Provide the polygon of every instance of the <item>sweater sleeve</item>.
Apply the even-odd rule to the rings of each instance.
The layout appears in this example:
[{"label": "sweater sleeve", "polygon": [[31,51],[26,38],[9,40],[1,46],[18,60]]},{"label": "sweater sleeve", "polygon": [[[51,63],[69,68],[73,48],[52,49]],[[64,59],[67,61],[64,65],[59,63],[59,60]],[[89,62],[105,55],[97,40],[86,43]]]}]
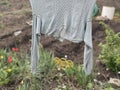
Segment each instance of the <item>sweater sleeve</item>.
[{"label": "sweater sleeve", "polygon": [[31,70],[33,74],[35,73],[39,62],[39,49],[40,35],[40,31],[41,25],[40,18],[35,15],[33,15],[33,20],[32,33],[32,40],[31,53]]},{"label": "sweater sleeve", "polygon": [[93,66],[93,51],[92,38],[92,14],[95,2],[95,0],[93,0],[94,2],[90,7],[88,11],[89,11],[86,18],[86,25],[84,39],[85,44],[84,55],[84,67],[86,75],[87,75],[91,74]]},{"label": "sweater sleeve", "polygon": [[33,3],[34,4],[33,0],[29,0],[30,2],[30,4],[33,11],[33,5],[34,7]]}]

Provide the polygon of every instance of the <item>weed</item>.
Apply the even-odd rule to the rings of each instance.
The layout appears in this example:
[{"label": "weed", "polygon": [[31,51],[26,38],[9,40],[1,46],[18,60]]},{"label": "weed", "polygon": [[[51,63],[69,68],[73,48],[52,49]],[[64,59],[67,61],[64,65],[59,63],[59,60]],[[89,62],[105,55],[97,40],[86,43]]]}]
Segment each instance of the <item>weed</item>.
[{"label": "weed", "polygon": [[26,16],[31,15],[31,10],[29,9],[24,9],[23,7],[23,9],[16,11],[11,12],[10,14],[17,15],[23,14],[21,15],[25,14]]},{"label": "weed", "polygon": [[26,16],[31,15],[31,11],[28,9],[24,9],[23,11]]},{"label": "weed", "polygon": [[56,74],[54,73],[56,72],[55,65],[53,61],[53,58],[54,56],[41,48],[40,51],[40,59],[39,64],[37,70],[37,71],[34,75],[30,73],[27,73],[23,79],[24,83],[25,84],[20,85],[18,89],[21,90],[48,90],[49,86],[46,85],[49,84],[50,84],[52,79],[54,78]]},{"label": "weed", "polygon": [[71,68],[67,68],[65,71],[65,75],[66,74],[68,78],[74,78],[72,79],[76,80],[79,85],[80,86],[84,87],[85,86],[89,83],[93,82],[93,80],[94,76],[92,75],[89,76],[85,75],[84,68],[83,70],[83,65],[75,65]]},{"label": "weed", "polygon": [[0,6],[1,5],[9,6],[10,4],[11,3],[7,0],[4,0],[0,2]]},{"label": "weed", "polygon": [[120,17],[120,12],[116,12],[115,15],[116,17]]},{"label": "weed", "polygon": [[5,28],[5,24],[1,23],[0,24],[0,30],[6,29]]},{"label": "weed", "polygon": [[0,18],[1,18],[5,15],[2,14],[0,14]]}]

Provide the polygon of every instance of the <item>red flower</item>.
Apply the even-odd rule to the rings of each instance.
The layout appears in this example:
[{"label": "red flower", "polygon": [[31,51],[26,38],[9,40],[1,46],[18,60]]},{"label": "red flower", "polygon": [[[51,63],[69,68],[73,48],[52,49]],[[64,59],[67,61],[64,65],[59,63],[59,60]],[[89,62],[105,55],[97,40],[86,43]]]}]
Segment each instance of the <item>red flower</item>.
[{"label": "red flower", "polygon": [[13,62],[13,60],[12,56],[9,56],[8,58],[8,62],[11,63]]},{"label": "red flower", "polygon": [[18,48],[12,48],[12,51],[18,52]]},{"label": "red flower", "polygon": [[16,52],[18,52],[18,48],[16,48]]},{"label": "red flower", "polygon": [[12,51],[15,51],[15,48],[12,48]]}]

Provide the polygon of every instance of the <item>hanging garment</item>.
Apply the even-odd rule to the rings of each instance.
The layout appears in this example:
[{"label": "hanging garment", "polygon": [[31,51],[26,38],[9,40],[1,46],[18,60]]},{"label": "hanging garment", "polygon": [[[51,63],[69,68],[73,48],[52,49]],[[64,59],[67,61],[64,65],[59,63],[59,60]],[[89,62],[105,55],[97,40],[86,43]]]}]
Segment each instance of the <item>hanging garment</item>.
[{"label": "hanging garment", "polygon": [[30,0],[30,1],[32,8],[33,18],[32,35],[31,60],[31,65],[32,73],[35,73],[36,71],[37,66],[39,58],[39,42],[41,34],[49,35],[59,39],[60,40],[65,40],[65,39],[75,43],[79,43],[83,41],[85,42],[84,57],[84,69],[86,74],[88,75],[91,73],[93,65],[93,54],[92,35],[92,14],[94,6],[96,2],[96,0]]}]

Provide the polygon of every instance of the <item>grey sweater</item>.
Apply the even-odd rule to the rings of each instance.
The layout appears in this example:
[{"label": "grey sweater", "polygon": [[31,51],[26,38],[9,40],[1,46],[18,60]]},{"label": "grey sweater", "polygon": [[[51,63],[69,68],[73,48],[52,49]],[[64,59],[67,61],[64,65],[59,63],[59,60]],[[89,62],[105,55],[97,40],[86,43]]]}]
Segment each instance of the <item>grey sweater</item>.
[{"label": "grey sweater", "polygon": [[32,40],[31,59],[31,65],[32,73],[35,73],[36,71],[37,66],[39,58],[39,42],[41,34],[49,35],[54,37],[57,38],[62,41],[66,39],[75,43],[79,43],[82,41],[86,42],[85,43],[84,56],[84,68],[86,75],[89,75],[91,73],[93,65],[93,54],[92,35],[92,14],[95,2],[97,1],[95,0],[30,0],[31,5],[32,9],[33,17],[32,36]]}]

